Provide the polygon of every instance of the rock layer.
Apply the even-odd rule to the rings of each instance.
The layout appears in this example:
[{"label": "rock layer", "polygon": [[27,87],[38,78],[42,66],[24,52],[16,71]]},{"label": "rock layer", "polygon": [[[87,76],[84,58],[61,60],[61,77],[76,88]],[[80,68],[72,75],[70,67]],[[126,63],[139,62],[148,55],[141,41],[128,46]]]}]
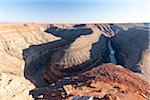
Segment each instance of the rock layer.
[{"label": "rock layer", "polygon": [[19,99],[24,100],[31,100],[33,99],[32,96],[29,96],[29,91],[34,88],[36,87],[30,82],[23,77],[17,76],[12,74],[6,73],[0,73],[0,100],[21,100]]},{"label": "rock layer", "polygon": [[[43,32],[46,27],[46,25],[26,24],[0,24],[0,59],[0,71],[12,73],[18,75],[23,75],[24,73],[24,68],[25,64],[22,56],[23,50],[23,49],[27,48],[31,45],[40,44],[52,41],[59,39],[58,38],[54,36]],[[31,56],[33,55],[30,55],[30,62],[33,58]],[[37,54],[36,56],[38,56]]]},{"label": "rock layer", "polygon": [[[11,100],[9,99],[17,100],[21,100],[19,99],[26,100],[31,100],[32,98],[33,97],[29,96],[29,90],[33,89],[35,86],[26,79],[25,79],[24,75],[24,71],[27,70],[28,66],[25,70],[24,67],[32,62],[33,64],[33,60],[37,60],[43,55],[47,53],[45,49],[44,48],[45,52],[41,54],[41,52],[40,50],[38,51],[30,49],[30,54],[29,52],[24,55],[24,59],[25,57],[26,61],[24,61],[23,56],[23,50],[27,48],[31,45],[34,45],[46,43],[52,41],[60,39],[52,35],[45,33],[44,31],[47,27],[49,25],[39,24],[0,24],[0,100]],[[35,66],[30,66],[35,68],[33,69],[36,70],[39,68]],[[30,71],[31,72],[34,70]]]}]

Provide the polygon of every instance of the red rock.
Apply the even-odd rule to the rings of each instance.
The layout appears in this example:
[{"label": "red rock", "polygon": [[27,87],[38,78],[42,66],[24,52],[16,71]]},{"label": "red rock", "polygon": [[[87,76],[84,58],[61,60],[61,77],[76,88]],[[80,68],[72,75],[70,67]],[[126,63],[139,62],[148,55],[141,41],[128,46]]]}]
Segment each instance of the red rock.
[{"label": "red rock", "polygon": [[[56,98],[61,97],[61,99],[62,99],[64,95],[61,94],[64,92],[66,92],[65,97],[65,99],[70,100],[78,95],[80,96],[78,97],[86,96],[90,98],[96,98],[102,100],[146,100],[149,98],[150,94],[150,85],[139,77],[130,71],[118,65],[110,64],[105,64],[100,66],[99,66],[83,73],[80,75],[75,76],[71,76],[70,79],[67,80],[64,78],[58,82],[56,82],[52,90],[52,86],[50,86],[47,88],[42,88],[38,90],[34,90],[35,93],[39,93],[43,91],[45,91],[44,96],[46,100],[50,100],[47,98],[51,98],[51,95],[54,94],[56,96],[52,95]],[[63,86],[61,91],[58,93],[57,87],[62,85]],[[66,81],[70,84],[65,85],[64,83]],[[54,87],[56,87],[57,88],[55,91]],[[64,87],[64,91],[63,89]]]}]

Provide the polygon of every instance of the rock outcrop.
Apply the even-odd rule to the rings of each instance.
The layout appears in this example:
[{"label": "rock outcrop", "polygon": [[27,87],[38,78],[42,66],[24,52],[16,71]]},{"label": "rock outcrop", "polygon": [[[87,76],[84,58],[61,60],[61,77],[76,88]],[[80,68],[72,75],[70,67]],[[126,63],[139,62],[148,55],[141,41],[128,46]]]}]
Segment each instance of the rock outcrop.
[{"label": "rock outcrop", "polygon": [[84,100],[83,98],[87,98],[85,100],[86,100],[89,98],[99,100],[148,100],[150,96],[150,85],[139,77],[134,74],[130,71],[126,69],[119,65],[109,64],[105,64],[95,68],[94,68],[90,70],[80,74],[80,75],[68,77],[64,77],[64,78],[59,80],[52,84],[48,87],[43,88],[39,88],[31,91],[31,93],[35,98],[39,98],[43,96],[43,97],[45,100],[49,100],[51,97],[51,100],[59,100],[63,99],[72,100],[78,100],[79,98],[82,100]]},{"label": "rock outcrop", "polygon": [[146,81],[150,84],[150,49],[148,49],[144,51],[142,55],[142,57],[140,61],[137,65],[141,68],[142,72],[143,73],[138,75],[140,76]]},{"label": "rock outcrop", "polygon": [[[51,83],[57,80],[57,79],[67,75],[71,75],[73,73],[78,73],[82,71],[83,70],[87,69],[92,66],[92,67],[100,65],[100,64],[109,62],[109,53],[108,42],[108,38],[102,36],[103,34],[102,28],[96,25],[92,24],[87,24],[87,25],[83,27],[79,27],[75,30],[69,31],[70,33],[70,39],[66,37],[64,37],[62,38],[70,42],[67,46],[61,47],[52,54],[49,63],[46,68],[43,72],[43,76],[42,74],[44,80],[47,80],[48,83]],[[67,30],[66,29],[59,32],[58,30],[59,34],[58,34],[56,30],[56,34],[61,35],[62,34],[66,32]],[[90,34],[86,34],[88,29],[91,29]],[[73,38],[71,32],[72,32],[75,34],[75,38]],[[53,32],[54,29],[50,29],[47,31],[52,32]],[[76,34],[81,34],[80,36],[76,36]],[[72,41],[72,37],[74,41]],[[82,31],[82,35],[81,33]],[[77,33],[78,32],[80,33]]]}]

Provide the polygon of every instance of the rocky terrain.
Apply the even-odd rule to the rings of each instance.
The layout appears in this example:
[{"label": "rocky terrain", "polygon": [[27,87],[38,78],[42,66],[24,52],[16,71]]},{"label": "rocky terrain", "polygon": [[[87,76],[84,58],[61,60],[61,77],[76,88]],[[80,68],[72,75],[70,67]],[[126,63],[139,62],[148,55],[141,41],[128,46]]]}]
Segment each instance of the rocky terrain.
[{"label": "rocky terrain", "polygon": [[29,96],[29,91],[34,88],[36,87],[32,84],[31,83],[31,82],[27,80],[23,77],[21,77],[16,75],[10,74],[12,73],[1,72],[0,75],[0,100],[21,100],[19,99],[24,100],[32,100],[32,96]]},{"label": "rocky terrain", "polygon": [[49,100],[50,100],[50,98],[54,100],[59,99],[76,100],[88,100],[88,98],[91,98],[95,100],[141,100],[145,100],[149,98],[150,94],[150,85],[146,82],[145,82],[139,77],[135,75],[130,71],[126,69],[119,65],[109,64],[104,64],[102,65],[97,67],[83,73],[82,74],[69,77],[64,77],[63,79],[59,79],[59,80],[52,84],[48,87],[36,89],[31,91],[31,92],[35,98],[40,98],[41,96],[39,95],[42,95],[44,99]]},{"label": "rocky terrain", "polygon": [[[94,100],[149,100],[150,96],[150,73],[150,63],[149,65],[150,60],[149,39],[150,39],[149,35],[149,24],[132,24],[127,24],[60,24],[0,24],[0,100],[11,100],[9,99],[18,100],[30,100],[38,98],[43,99],[50,100],[54,99],[55,100],[67,99],[72,100]],[[103,64],[105,63],[114,63],[118,65],[110,64]]]}]

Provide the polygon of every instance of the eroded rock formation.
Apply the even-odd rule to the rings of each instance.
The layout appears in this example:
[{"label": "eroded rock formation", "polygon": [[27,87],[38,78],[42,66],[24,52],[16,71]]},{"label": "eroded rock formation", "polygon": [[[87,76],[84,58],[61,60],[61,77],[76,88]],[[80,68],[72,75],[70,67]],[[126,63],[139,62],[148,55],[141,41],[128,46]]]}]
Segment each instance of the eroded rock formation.
[{"label": "eroded rock formation", "polygon": [[[46,30],[46,25],[39,25],[39,26],[35,24],[0,24],[0,59],[0,71],[12,73],[18,75],[24,75],[24,69],[25,63],[22,56],[23,50],[23,49],[27,48],[31,45],[34,45],[46,43],[52,41],[60,39],[52,35],[45,33],[44,32],[44,27]],[[30,57],[30,59],[28,59],[27,63],[31,61],[34,58]],[[39,52],[33,52],[37,54],[35,55],[38,56],[37,53]],[[29,55],[31,56],[33,55]]]},{"label": "eroded rock formation", "polygon": [[94,68],[90,70],[80,74],[80,75],[68,77],[64,77],[64,78],[59,80],[52,84],[48,87],[43,88],[39,88],[31,91],[31,95],[32,93],[35,98],[37,98],[41,96],[39,95],[43,95],[44,99],[49,100],[51,97],[51,100],[59,100],[64,99],[73,100],[77,100],[80,98],[81,100],[85,100],[83,98],[92,98],[97,100],[142,100],[146,100],[149,98],[150,94],[150,85],[139,77],[134,74],[130,71],[126,69],[119,65],[109,64],[105,64],[95,68]]},{"label": "eroded rock formation", "polygon": [[[149,50],[144,50],[149,48],[149,27],[145,24],[82,24],[78,25],[70,24],[6,24],[0,24],[0,99],[9,99],[11,98],[15,100],[19,98],[26,100],[31,100],[32,98],[28,94],[30,89],[38,88],[30,92],[36,98],[41,98],[40,95],[43,94],[44,98],[49,100],[64,99],[79,99],[95,98],[113,100],[117,99],[126,100],[145,100],[149,98],[149,85],[148,85],[150,77],[149,75],[150,68],[149,64],[150,60],[150,54]],[[131,71],[118,67],[118,65],[108,64],[101,66],[97,68],[92,68],[101,65],[99,64],[110,62],[110,53],[108,45],[109,38],[111,38],[110,41],[111,45],[114,50],[117,63],[123,66]],[[135,74],[130,71],[141,72],[138,74],[141,78],[140,78]],[[148,83],[141,79],[142,78],[146,80]],[[54,84],[50,83],[54,82]]]},{"label": "eroded rock formation", "polygon": [[[38,60],[46,51],[41,53],[41,51],[35,50],[37,51],[31,50],[30,49],[30,54],[28,53],[27,52],[25,56],[26,60],[25,62],[22,54],[24,49],[29,48],[30,45],[34,45],[46,43],[52,41],[60,39],[52,35],[45,33],[44,31],[47,27],[47,25],[41,24],[0,24],[0,100],[11,100],[9,99],[17,100],[21,100],[19,99],[26,100],[31,100],[32,98],[33,97],[29,96],[29,91],[35,87],[31,82],[30,84],[29,80],[25,79],[24,74],[25,69],[24,68],[26,62],[26,65],[33,61],[34,60]],[[37,70],[38,69],[35,65],[33,70]],[[31,54],[31,51],[35,51],[33,52]]]},{"label": "eroded rock formation", "polygon": [[[88,69],[88,67],[92,67],[100,65],[100,64],[109,62],[109,55],[108,40],[106,37],[102,36],[103,34],[102,28],[104,28],[93,24],[87,24],[86,26],[82,27],[80,27],[75,30],[69,31],[72,32],[75,34],[80,34],[82,35],[73,38],[74,41],[72,42],[72,38],[71,40],[73,34],[71,32],[70,34],[70,38],[64,37],[62,38],[64,39],[71,42],[67,45],[63,47],[62,47],[54,52],[51,56],[49,63],[43,73],[43,79],[48,81],[48,83],[51,83],[62,77],[66,75],[70,75],[77,72],[78,73],[82,71],[83,70]],[[59,34],[57,32],[56,34],[60,35],[66,32],[67,35],[66,29],[59,32],[58,30]],[[88,30],[89,28],[91,29],[90,34],[85,34],[84,32],[89,32],[85,30]],[[49,32],[53,32],[54,29],[50,30],[49,28]],[[112,33],[106,34],[108,33],[104,33],[107,35],[111,34]],[[81,33],[83,30],[83,33],[81,34]],[[77,33],[78,32],[80,33]],[[84,33],[84,36],[83,34]]]},{"label": "eroded rock formation", "polygon": [[150,34],[149,29],[150,29],[149,24],[113,24],[115,25],[111,25],[111,29],[117,34],[113,37],[112,37],[110,41],[113,49],[114,49],[115,53],[115,57],[117,62],[117,64],[119,64],[135,72],[140,72],[140,69],[136,66],[139,62],[142,57],[142,53],[147,49],[149,49]]},{"label": "eroded rock formation", "polygon": [[141,68],[142,72],[143,73],[138,75],[140,76],[146,81],[150,84],[150,49],[148,49],[144,51],[142,55],[142,57],[140,61],[137,65]]}]

